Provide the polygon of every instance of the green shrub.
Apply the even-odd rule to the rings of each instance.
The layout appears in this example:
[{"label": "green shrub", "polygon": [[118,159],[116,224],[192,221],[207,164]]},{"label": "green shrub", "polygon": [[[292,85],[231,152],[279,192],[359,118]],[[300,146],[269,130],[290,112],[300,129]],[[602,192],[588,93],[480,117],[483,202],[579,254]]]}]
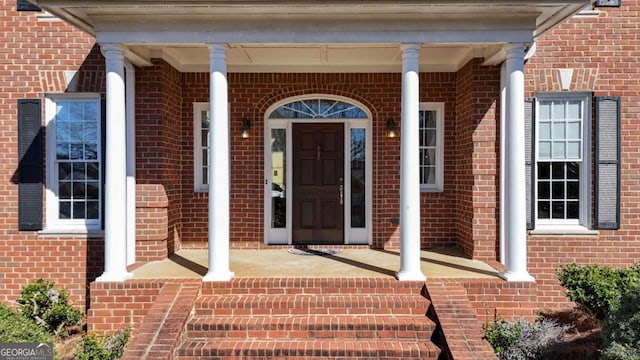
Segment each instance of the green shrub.
[{"label": "green shrub", "polygon": [[496,354],[502,360],[525,360],[548,359],[554,352],[559,344],[560,344],[565,333],[570,327],[568,326],[562,326],[551,320],[543,319],[531,323],[521,319],[513,323],[498,318],[492,323],[484,323],[483,327],[485,338],[492,346]]},{"label": "green shrub", "polygon": [[493,348],[495,353],[500,357],[504,354],[516,344],[518,340],[522,338],[522,327],[520,323],[510,323],[505,320],[497,317],[492,323],[483,323],[484,338],[490,343]]},{"label": "green shrub", "polygon": [[0,302],[0,342],[8,342],[12,343],[17,342],[46,342],[51,343],[53,342],[52,335],[45,330],[30,319],[13,310]]},{"label": "green shrub", "polygon": [[603,343],[603,348],[602,359],[607,360],[640,360],[640,288],[636,287],[625,292],[620,301],[618,306],[614,309],[603,323],[602,329]]},{"label": "green shrub", "polygon": [[632,288],[640,285],[640,268],[637,264],[630,268],[622,269],[614,269],[605,266],[601,268],[598,264],[590,265],[578,265],[574,263],[559,268],[557,273],[559,281],[567,290],[566,292],[569,299],[579,304],[592,314],[599,320],[603,320],[611,310],[616,308],[625,289]]},{"label": "green shrub", "polygon": [[90,334],[84,335],[82,344],[75,356],[75,360],[112,360],[120,358],[122,356],[130,336],[131,328],[128,328],[110,336],[98,336],[94,334]]},{"label": "green shrub", "polygon": [[54,288],[54,283],[40,279],[34,284],[29,284],[22,289],[20,298],[17,301],[19,305],[18,309],[21,314],[33,320],[39,325],[51,333],[63,337],[68,335],[70,328],[80,325],[82,318],[82,313],[78,310],[74,310],[64,289],[58,289]]}]

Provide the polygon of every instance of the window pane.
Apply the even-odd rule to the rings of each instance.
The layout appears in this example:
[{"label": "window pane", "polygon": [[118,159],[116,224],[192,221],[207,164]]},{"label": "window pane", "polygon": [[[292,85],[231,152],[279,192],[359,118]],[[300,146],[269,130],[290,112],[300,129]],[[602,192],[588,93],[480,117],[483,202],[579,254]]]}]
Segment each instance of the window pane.
[{"label": "window pane", "polygon": [[547,120],[551,119],[551,103],[549,102],[543,102],[541,101],[539,105],[539,119],[542,120]]},{"label": "window pane", "polygon": [[581,145],[579,141],[568,141],[567,144],[567,159],[579,159],[581,158],[580,149],[580,145]]},{"label": "window pane", "polygon": [[543,219],[549,219],[550,217],[550,202],[548,201],[538,201],[538,218]]},{"label": "window pane", "polygon": [[538,178],[541,179],[550,179],[550,172],[551,164],[549,163],[539,163],[538,166]]},{"label": "window pane", "polygon": [[420,182],[421,184],[432,185],[436,184],[437,154],[437,130],[437,112],[433,110],[421,110],[419,114],[419,135],[420,133],[419,164]]},{"label": "window pane", "polygon": [[58,187],[59,191],[58,195],[60,199],[71,199],[71,183],[69,182],[60,182]]},{"label": "window pane", "polygon": [[564,140],[565,138],[565,123],[563,122],[554,122],[552,126],[552,133],[553,139],[558,140]]},{"label": "window pane", "polygon": [[88,160],[96,160],[98,155],[98,144],[94,142],[89,142],[85,144],[84,155],[83,159]]},{"label": "window pane", "polygon": [[58,166],[58,179],[61,180],[70,180],[71,178],[71,165],[68,163],[59,163]]},{"label": "window pane", "polygon": [[87,207],[87,219],[98,219],[99,217],[99,202],[97,201],[88,201],[86,205]]},{"label": "window pane", "polygon": [[565,217],[565,203],[562,201],[553,201],[552,204],[552,218],[555,219],[564,219]]},{"label": "window pane", "polygon": [[552,179],[564,179],[565,169],[565,165],[564,163],[554,162],[556,163],[552,163]]},{"label": "window pane", "polygon": [[567,199],[579,199],[579,182],[575,181],[570,181],[572,182],[567,182]]},{"label": "window pane", "polygon": [[553,154],[552,155],[553,159],[564,159],[565,157],[565,143],[563,142],[553,142],[553,151],[552,149]]},{"label": "window pane", "polygon": [[[79,101],[56,102],[57,112],[54,120],[57,160],[65,160],[56,164],[58,171],[57,183],[58,207],[58,219],[99,219],[101,203],[101,191],[100,178],[101,164],[100,143],[101,137],[100,132],[99,109],[97,100]],[[94,160],[89,162],[85,160]]]},{"label": "window pane", "polygon": [[579,179],[579,172],[580,170],[579,163],[575,162],[571,162],[567,163],[567,179]]},{"label": "window pane", "polygon": [[95,182],[88,182],[86,186],[87,186],[86,191],[87,199],[98,200],[99,198],[99,183]]},{"label": "window pane", "polygon": [[539,144],[539,157],[542,159],[550,159],[551,157],[551,142],[547,141],[541,141]]},{"label": "window pane", "polygon": [[271,176],[272,190],[271,195],[272,205],[272,220],[271,224],[272,228],[282,228],[286,227],[286,140],[286,129],[271,129]]},{"label": "window pane", "polygon": [[565,106],[564,102],[553,102],[552,109],[552,119],[564,119],[565,117]]},{"label": "window pane", "polygon": [[85,213],[85,203],[82,201],[74,201],[73,204],[73,218],[76,219],[84,219],[86,214]]},{"label": "window pane", "polygon": [[559,182],[555,181],[553,182],[552,183],[552,195],[553,199],[564,199],[564,182]]},{"label": "window pane", "polygon": [[[538,163],[538,170],[537,191],[538,207],[538,218],[543,219],[575,219],[579,214],[580,199],[579,201],[580,189],[579,179],[574,173],[579,172],[579,163],[571,163],[555,162],[553,163]],[[576,179],[570,179],[569,176],[576,176]],[[552,182],[547,178],[551,175]],[[542,176],[546,176],[543,180]]]},{"label": "window pane", "polygon": [[83,180],[85,180],[86,167],[85,163],[79,162],[81,163],[73,163],[73,174],[72,176],[74,181]]},{"label": "window pane", "polygon": [[569,119],[580,119],[582,118],[581,111],[581,101],[568,101],[567,104],[566,118]]},{"label": "window pane", "polygon": [[542,181],[538,183],[538,198],[542,200],[543,199],[550,199],[550,193],[551,195],[550,186],[550,182],[542,182]]},{"label": "window pane", "polygon": [[84,199],[86,191],[85,190],[85,184],[81,182],[76,182],[74,183],[73,184],[73,198],[76,199]]},{"label": "window pane", "polygon": [[581,126],[580,122],[568,122],[567,125],[567,132],[566,137],[569,139],[581,139]]},{"label": "window pane", "polygon": [[571,201],[567,202],[567,219],[579,219],[579,202],[577,201]]},{"label": "window pane", "polygon": [[59,218],[62,219],[70,219],[71,217],[71,202],[65,201],[60,201],[59,204]]},{"label": "window pane", "polygon": [[86,177],[89,180],[98,180],[99,178],[99,163],[95,162],[86,163],[87,170]]},{"label": "window pane", "polygon": [[551,123],[547,122],[541,122],[539,125],[539,139],[544,140],[551,139]]},{"label": "window pane", "polygon": [[365,215],[366,205],[365,201],[366,179],[365,167],[366,161],[366,136],[365,129],[351,129],[351,227],[356,228],[361,228],[365,227]]}]

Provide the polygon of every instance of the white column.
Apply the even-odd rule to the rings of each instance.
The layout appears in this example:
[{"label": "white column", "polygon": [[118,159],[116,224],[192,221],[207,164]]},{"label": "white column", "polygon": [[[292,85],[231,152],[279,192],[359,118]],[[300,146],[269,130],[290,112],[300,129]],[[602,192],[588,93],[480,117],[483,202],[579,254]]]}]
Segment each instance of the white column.
[{"label": "white column", "polygon": [[505,232],[505,262],[506,270],[500,276],[509,281],[534,281],[533,277],[527,271],[526,216],[525,169],[524,85],[524,62],[525,48],[523,44],[509,44],[506,49],[506,106],[505,137],[503,141],[505,147],[505,187],[504,210]]},{"label": "white column", "polygon": [[401,133],[400,196],[400,270],[396,275],[399,281],[424,281],[427,277],[421,272],[420,233],[420,193],[419,170],[419,57],[420,44],[404,44],[401,46],[402,52],[402,89],[401,112]]},{"label": "white column", "polygon": [[208,273],[204,276],[203,281],[228,281],[234,276],[229,267],[229,248],[230,234],[229,229],[230,209],[229,202],[230,180],[229,140],[228,95],[226,53],[227,49],[225,44],[209,44],[210,60],[210,124],[208,156],[209,160],[208,175],[209,182],[208,199],[208,252],[209,266]]},{"label": "white column", "polygon": [[136,258],[136,173],[135,124],[135,67],[129,62],[125,61],[126,85],[126,150],[127,154],[126,169],[127,217],[127,265],[135,264]]},{"label": "white column", "polygon": [[105,225],[104,238],[105,272],[95,281],[104,282],[116,282],[123,281],[131,276],[127,269],[127,261],[126,226],[127,222],[126,211],[127,198],[126,193],[126,128],[124,66],[123,49],[120,44],[102,44],[101,49],[106,59],[106,143],[104,147],[106,151],[105,174]]}]

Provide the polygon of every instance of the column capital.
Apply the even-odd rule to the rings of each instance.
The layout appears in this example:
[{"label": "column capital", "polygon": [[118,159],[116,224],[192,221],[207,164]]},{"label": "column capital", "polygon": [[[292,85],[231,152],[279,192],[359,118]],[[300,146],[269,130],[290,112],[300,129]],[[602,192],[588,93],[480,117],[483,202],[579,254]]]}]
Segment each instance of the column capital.
[{"label": "column capital", "polygon": [[122,44],[116,43],[101,43],[100,46],[101,52],[105,57],[110,56],[108,57],[115,56],[124,57],[124,47]]},{"label": "column capital", "polygon": [[421,45],[417,43],[403,43],[399,45],[401,50],[403,58],[407,57],[408,56],[413,57],[417,57],[418,56]]},{"label": "column capital", "polygon": [[506,57],[507,59],[518,58],[524,58],[525,53],[525,49],[526,47],[524,43],[510,43],[505,46]]}]

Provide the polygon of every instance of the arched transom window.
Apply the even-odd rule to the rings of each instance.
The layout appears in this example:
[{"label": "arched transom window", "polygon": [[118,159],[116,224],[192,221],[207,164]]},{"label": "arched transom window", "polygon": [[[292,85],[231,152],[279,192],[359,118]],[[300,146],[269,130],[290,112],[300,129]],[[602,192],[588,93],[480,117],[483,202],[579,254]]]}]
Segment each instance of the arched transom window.
[{"label": "arched transom window", "polygon": [[299,100],[284,104],[275,109],[269,116],[270,119],[368,119],[367,113],[361,108],[355,105],[338,100],[318,98],[313,99]]}]

